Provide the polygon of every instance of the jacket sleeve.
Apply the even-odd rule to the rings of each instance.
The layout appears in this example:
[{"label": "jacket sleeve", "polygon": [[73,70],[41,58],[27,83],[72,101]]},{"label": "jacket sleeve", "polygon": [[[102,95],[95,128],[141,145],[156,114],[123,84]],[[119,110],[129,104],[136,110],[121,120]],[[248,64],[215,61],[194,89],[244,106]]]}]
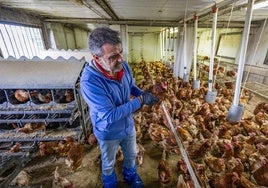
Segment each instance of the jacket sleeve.
[{"label": "jacket sleeve", "polygon": [[105,121],[108,127],[108,125],[125,117],[128,116],[140,108],[141,106],[140,102],[138,98],[135,98],[122,105],[116,106],[113,102],[109,97],[106,92],[101,85],[97,80],[94,80],[89,82],[87,81],[81,81],[80,83],[80,87],[81,93],[87,104],[97,112],[97,116],[95,120],[96,122],[101,121]]},{"label": "jacket sleeve", "polygon": [[140,96],[143,92],[143,90],[142,90],[138,87],[136,86],[134,82],[132,83],[134,83],[131,88],[131,94],[136,97]]}]

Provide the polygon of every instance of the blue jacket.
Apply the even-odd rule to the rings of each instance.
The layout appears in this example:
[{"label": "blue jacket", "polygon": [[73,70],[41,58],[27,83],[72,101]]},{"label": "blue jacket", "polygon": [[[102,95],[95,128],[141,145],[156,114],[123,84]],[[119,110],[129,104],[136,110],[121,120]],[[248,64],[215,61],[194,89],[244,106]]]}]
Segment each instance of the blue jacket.
[{"label": "blue jacket", "polygon": [[96,137],[103,140],[119,139],[127,137],[132,132],[134,128],[134,124],[133,113],[140,108],[141,108],[141,104],[138,98],[130,99],[131,95],[136,97],[142,94],[143,91],[136,86],[133,79],[129,65],[125,62],[123,62],[124,75],[120,82],[118,81],[107,78],[101,73],[94,68],[92,61],[85,66],[80,81],[80,87],[81,93],[83,97],[88,105],[90,109],[90,116],[93,127],[93,130]]}]

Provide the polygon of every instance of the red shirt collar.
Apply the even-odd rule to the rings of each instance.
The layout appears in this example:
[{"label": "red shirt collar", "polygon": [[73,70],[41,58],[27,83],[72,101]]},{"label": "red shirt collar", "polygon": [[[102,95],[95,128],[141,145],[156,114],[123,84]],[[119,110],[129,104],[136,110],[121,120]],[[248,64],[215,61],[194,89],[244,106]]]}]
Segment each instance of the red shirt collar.
[{"label": "red shirt collar", "polygon": [[116,76],[113,76],[107,73],[108,72],[104,69],[103,68],[100,64],[95,61],[93,61],[95,64],[98,70],[107,78],[114,80],[121,81],[122,78],[124,74],[124,69],[122,68],[119,72],[118,71]]}]

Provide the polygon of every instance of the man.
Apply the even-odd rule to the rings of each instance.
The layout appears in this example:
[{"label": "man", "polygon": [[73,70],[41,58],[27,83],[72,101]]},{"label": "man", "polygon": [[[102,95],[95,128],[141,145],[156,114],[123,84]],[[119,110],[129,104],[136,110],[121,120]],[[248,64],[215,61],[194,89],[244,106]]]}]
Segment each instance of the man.
[{"label": "man", "polygon": [[[117,187],[117,177],[114,168],[116,154],[120,145],[124,156],[122,173],[125,181],[133,187],[143,187],[143,183],[136,171],[136,134],[133,117],[133,113],[142,107],[143,104],[152,105],[158,102],[157,98],[147,91],[144,92],[135,85],[129,65],[123,60],[121,40],[118,32],[106,27],[93,29],[89,37],[89,49],[93,56],[93,60],[85,66],[81,77],[80,86],[81,92],[83,97],[90,108],[90,115],[94,133],[98,141],[101,150],[102,168],[102,180],[104,188],[112,188]],[[131,99],[131,95],[136,98]]]}]

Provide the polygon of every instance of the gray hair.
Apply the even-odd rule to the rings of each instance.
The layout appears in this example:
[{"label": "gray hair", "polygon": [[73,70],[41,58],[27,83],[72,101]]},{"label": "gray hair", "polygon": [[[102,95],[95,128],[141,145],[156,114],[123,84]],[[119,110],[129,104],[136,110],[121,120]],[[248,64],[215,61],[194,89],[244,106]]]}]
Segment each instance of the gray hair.
[{"label": "gray hair", "polygon": [[102,56],[102,46],[107,43],[112,45],[116,45],[121,43],[121,40],[119,36],[119,32],[117,31],[115,31],[107,27],[101,27],[94,29],[89,36],[88,43],[90,52],[94,55]]}]

